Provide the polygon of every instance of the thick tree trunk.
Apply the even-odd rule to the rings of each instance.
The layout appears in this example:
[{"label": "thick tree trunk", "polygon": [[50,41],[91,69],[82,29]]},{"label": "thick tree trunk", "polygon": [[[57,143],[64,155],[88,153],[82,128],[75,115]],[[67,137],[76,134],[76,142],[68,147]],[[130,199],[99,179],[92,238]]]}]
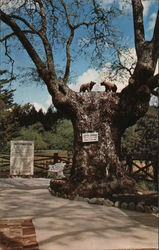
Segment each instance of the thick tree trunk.
[{"label": "thick tree trunk", "polygon": [[[119,148],[120,142],[121,132],[117,124],[113,124],[114,117],[115,117],[119,100],[116,94],[108,93],[91,92],[91,93],[82,94],[79,96],[80,102],[76,116],[76,119],[73,120],[74,133],[74,148],[73,171],[73,175],[77,176],[78,180],[87,179],[95,180],[105,178],[106,174],[106,168],[111,168],[111,172],[115,174],[118,169],[120,173],[121,171],[119,157]],[[82,133],[88,133],[91,132],[98,132],[98,142],[82,142]]]},{"label": "thick tree trunk", "polygon": [[[122,165],[120,161],[120,142],[121,136],[124,130],[117,121],[116,117],[118,117],[118,110],[120,103],[120,99],[118,94],[109,92],[90,92],[86,93],[78,93],[76,96],[76,100],[74,109],[76,112],[72,117],[72,121],[74,129],[74,151],[72,172],[70,180],[64,184],[60,182],[51,181],[51,188],[62,194],[65,193],[74,195],[78,194],[84,197],[91,197],[95,196],[106,197],[112,193],[121,191],[122,188],[127,189],[132,188],[134,182],[129,179],[124,177],[122,170]],[[82,142],[82,133],[98,132],[98,141],[94,142]]]}]

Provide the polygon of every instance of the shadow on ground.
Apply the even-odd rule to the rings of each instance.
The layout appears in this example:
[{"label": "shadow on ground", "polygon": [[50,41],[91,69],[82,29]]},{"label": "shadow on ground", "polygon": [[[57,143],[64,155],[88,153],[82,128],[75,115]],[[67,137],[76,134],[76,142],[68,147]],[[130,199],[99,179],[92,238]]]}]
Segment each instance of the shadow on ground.
[{"label": "shadow on ground", "polygon": [[49,192],[45,185],[40,185],[40,181],[37,189],[37,180],[35,185],[34,180],[30,181],[30,186],[32,183],[32,187],[26,188],[27,185],[20,185],[17,179],[15,186],[5,188],[4,185],[0,185],[0,218],[22,217],[29,217],[34,219],[34,223],[36,227],[37,236],[39,240],[41,250],[62,250],[66,249],[77,250],[84,250],[125,249],[123,248],[132,249],[146,248],[149,249],[157,247],[158,243],[158,222],[157,217],[149,214],[121,210],[117,208],[95,205],[91,205],[85,202],[73,201],[52,196]]}]

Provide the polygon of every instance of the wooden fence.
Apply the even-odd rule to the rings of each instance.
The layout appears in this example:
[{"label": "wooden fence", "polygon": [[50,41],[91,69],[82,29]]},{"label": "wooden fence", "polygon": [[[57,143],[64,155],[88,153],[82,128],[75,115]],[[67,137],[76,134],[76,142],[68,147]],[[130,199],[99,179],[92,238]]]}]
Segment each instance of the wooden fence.
[{"label": "wooden fence", "polygon": [[72,163],[72,159],[71,157],[61,156],[57,153],[53,153],[55,154],[53,156],[41,155],[35,154],[34,159],[34,173],[35,177],[47,177],[48,169],[49,169],[49,165],[52,165],[56,163],[63,162],[67,165],[64,166],[66,166],[64,170],[64,175],[68,177],[69,177],[71,169]]},{"label": "wooden fence", "polygon": [[[71,157],[61,156],[57,153],[53,153],[55,154],[52,156],[48,155],[35,154],[34,157],[34,177],[47,177],[49,166],[59,162],[63,162],[66,163],[65,173],[63,173],[67,176],[71,175],[70,174],[72,163],[72,159]],[[122,161],[124,170],[127,174],[138,180],[141,179],[145,180],[154,181],[154,165],[155,163],[151,160],[150,160],[127,159]],[[1,156],[0,154],[0,177],[9,177],[10,160],[10,156],[6,154],[2,154]]]},{"label": "wooden fence", "polygon": [[1,154],[0,157],[0,176],[1,178],[5,177],[9,177],[10,165],[10,156],[6,154]]},{"label": "wooden fence", "polygon": [[141,179],[152,181],[154,181],[154,171],[155,165],[154,167],[155,162],[152,160],[130,159],[126,159],[128,160],[123,160],[123,166],[124,170],[128,175],[133,177],[134,178],[138,180]]},{"label": "wooden fence", "polygon": [[[71,157],[61,156],[57,153],[53,153],[55,154],[53,156],[47,155],[35,154],[34,157],[34,177],[47,177],[49,166],[59,162],[63,162],[66,163],[66,168],[65,166],[64,172],[65,176],[69,177],[71,170],[72,163],[72,159]],[[0,176],[1,178],[5,177],[9,177],[10,171],[10,156],[6,154],[1,154],[0,157]]]}]

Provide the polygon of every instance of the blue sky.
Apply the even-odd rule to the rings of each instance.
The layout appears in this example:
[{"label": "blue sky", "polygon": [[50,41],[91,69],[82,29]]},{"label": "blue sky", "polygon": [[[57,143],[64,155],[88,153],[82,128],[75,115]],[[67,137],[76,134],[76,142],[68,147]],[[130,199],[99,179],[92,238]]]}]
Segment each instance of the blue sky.
[{"label": "blue sky", "polygon": [[[26,80],[27,84],[25,82],[20,84],[18,78],[14,83],[13,87],[16,88],[14,96],[14,101],[20,104],[24,104],[29,102],[35,105],[36,109],[43,108],[45,111],[51,103],[51,99],[45,86],[38,86],[37,83],[32,82],[28,83],[29,81]],[[82,82],[86,82],[92,80],[100,80],[100,69],[98,71],[89,65],[89,58],[80,56],[71,66],[72,71],[71,86],[74,90],[78,91],[79,87]],[[128,6],[126,10],[125,10],[128,14],[114,21],[119,25],[119,29],[122,33],[125,41],[127,41],[129,47],[132,48],[134,47],[133,22],[131,11],[131,6]],[[144,19],[146,38],[151,39],[153,29],[156,15],[158,6],[158,0],[147,0],[143,2],[144,6]],[[15,50],[14,56],[16,69],[16,73],[18,74],[23,71],[23,67],[32,67],[33,63],[32,62],[25,51],[19,50]],[[113,0],[102,0],[104,5],[112,4]],[[120,0],[118,3],[122,9],[123,6],[123,0]],[[58,63],[62,63],[62,59],[63,55],[61,55],[61,59]],[[2,48],[0,52],[3,52]],[[134,50],[130,50],[134,52]]]}]

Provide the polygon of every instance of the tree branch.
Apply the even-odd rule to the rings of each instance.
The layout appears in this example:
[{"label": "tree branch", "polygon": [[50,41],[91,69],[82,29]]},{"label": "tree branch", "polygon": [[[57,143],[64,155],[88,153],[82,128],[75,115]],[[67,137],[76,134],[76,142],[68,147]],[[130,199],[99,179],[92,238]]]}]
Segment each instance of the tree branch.
[{"label": "tree branch", "polygon": [[135,44],[136,48],[137,56],[139,56],[140,48],[141,44],[145,42],[144,33],[143,15],[143,6],[141,0],[132,0],[133,14],[134,26],[135,40]]},{"label": "tree branch", "polygon": [[9,59],[9,60],[11,63],[11,76],[13,76],[13,72],[14,60],[10,55],[8,51],[7,39],[6,41],[5,39],[5,54]]},{"label": "tree branch", "polygon": [[39,4],[40,10],[40,14],[42,21],[42,26],[41,31],[45,34],[46,34],[47,26],[46,21],[46,17],[45,12],[42,1],[41,0],[37,0],[35,1]]},{"label": "tree branch", "polygon": [[66,16],[68,25],[70,29],[73,29],[73,26],[72,26],[69,13],[65,3],[63,0],[61,0],[62,5],[65,11]]},{"label": "tree branch", "polygon": [[67,82],[69,77],[70,71],[71,57],[70,51],[70,47],[72,43],[74,36],[74,31],[72,28],[71,31],[68,41],[67,40],[66,51],[67,61],[65,71],[64,77],[64,81]]},{"label": "tree branch", "polygon": [[35,64],[39,73],[39,74],[47,84],[48,82],[48,81],[50,77],[47,70],[45,65],[40,58],[36,52],[32,45],[27,38],[18,25],[12,19],[9,15],[5,14],[4,12],[0,10],[0,16],[1,20],[11,28],[22,44],[31,58]]},{"label": "tree branch", "polygon": [[152,90],[157,87],[159,87],[159,74],[158,74],[154,76],[149,79],[147,85],[150,89],[151,90]]},{"label": "tree branch", "polygon": [[2,75],[8,72],[6,71],[8,70],[0,70],[0,75]]},{"label": "tree branch", "polygon": [[13,32],[0,39],[0,41],[1,43],[9,39],[16,34]]},{"label": "tree branch", "polygon": [[45,12],[43,4],[41,0],[37,0],[35,1],[39,4],[40,10],[40,14],[42,21],[42,27],[39,31],[38,33],[43,42],[44,47],[46,55],[47,63],[48,68],[49,72],[54,79],[56,78],[56,74],[55,70],[54,61],[52,50],[52,49],[47,38],[46,31],[47,33],[47,24]]},{"label": "tree branch", "polygon": [[71,58],[70,47],[72,43],[74,36],[74,31],[75,29],[71,23],[71,22],[68,10],[64,1],[62,0],[61,2],[65,11],[66,16],[67,20],[67,23],[70,29],[70,35],[67,42],[66,49],[66,56],[67,60],[65,69],[64,80],[66,82],[68,81],[70,70]]},{"label": "tree branch", "polygon": [[30,24],[27,20],[19,16],[15,15],[11,15],[10,17],[14,19],[20,20],[21,21],[33,31],[33,32],[38,34],[38,31],[31,25]]},{"label": "tree branch", "polygon": [[70,30],[70,35],[67,42],[66,49],[66,56],[67,60],[65,70],[64,78],[63,78],[66,83],[68,80],[69,75],[70,71],[71,58],[70,49],[74,36],[74,34],[75,30],[81,27],[81,26],[85,26],[88,27],[92,25],[94,25],[97,23],[95,22],[81,22],[75,25],[72,25],[70,18],[70,16],[66,5],[64,1],[62,0],[61,1],[61,3],[64,9],[66,16],[68,26]]},{"label": "tree branch", "polygon": [[121,49],[117,49],[118,64],[117,71],[118,72],[121,70],[126,70],[130,75],[131,76],[132,76],[132,72],[134,69],[135,63],[132,63],[130,68],[127,67],[122,63],[121,58],[123,56],[120,50]]},{"label": "tree branch", "polygon": [[141,0],[132,0],[133,13],[134,23],[135,43],[137,58],[137,62],[133,75],[133,81],[137,87],[137,85],[141,85],[148,81],[150,77],[153,77],[157,61],[157,59],[159,55],[159,13],[157,16],[156,23],[154,31],[154,33],[152,41],[145,41],[144,35],[143,14],[143,6],[141,2]]},{"label": "tree branch", "polygon": [[88,28],[90,26],[96,25],[98,22],[83,22],[79,23],[73,26],[75,30],[76,29],[79,28],[81,26],[86,26]]},{"label": "tree branch", "polygon": [[[13,32],[7,35],[1,39],[0,38],[0,43],[4,42],[5,41],[10,39],[12,37],[17,35]],[[32,30],[31,30],[21,30],[22,32],[28,34],[26,33],[35,34]]]},{"label": "tree branch", "polygon": [[16,79],[16,77],[12,77],[9,79],[2,79],[0,80],[0,84],[6,84]]},{"label": "tree branch", "polygon": [[152,89],[151,94],[157,97],[159,97],[159,88],[156,89],[158,90],[153,90]]}]

